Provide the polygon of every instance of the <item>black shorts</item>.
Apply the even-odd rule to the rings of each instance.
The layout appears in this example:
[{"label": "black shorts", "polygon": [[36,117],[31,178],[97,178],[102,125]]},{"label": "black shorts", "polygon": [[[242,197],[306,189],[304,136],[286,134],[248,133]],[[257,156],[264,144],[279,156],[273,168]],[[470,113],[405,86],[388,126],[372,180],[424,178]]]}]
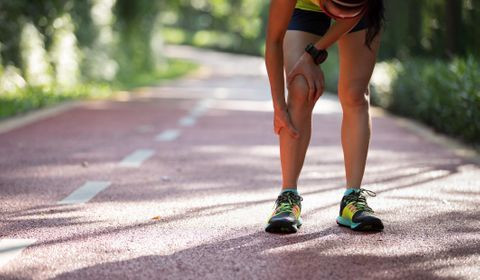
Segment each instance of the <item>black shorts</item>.
[{"label": "black shorts", "polygon": [[[299,9],[296,8],[289,23],[287,30],[295,30],[307,32],[322,36],[326,33],[330,26],[331,22],[331,18],[322,12],[318,12]],[[350,33],[354,32],[368,28],[365,18],[362,18],[355,27],[348,32]]]}]

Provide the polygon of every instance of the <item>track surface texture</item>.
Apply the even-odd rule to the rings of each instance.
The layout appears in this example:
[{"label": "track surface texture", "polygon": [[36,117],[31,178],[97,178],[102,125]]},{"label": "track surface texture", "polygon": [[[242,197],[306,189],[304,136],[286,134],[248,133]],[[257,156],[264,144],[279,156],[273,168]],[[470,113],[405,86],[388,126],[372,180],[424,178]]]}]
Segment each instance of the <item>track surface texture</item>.
[{"label": "track surface texture", "polygon": [[[480,279],[480,166],[457,156],[450,150],[400,125],[396,118],[383,114],[373,114],[373,132],[363,187],[375,191],[378,197],[369,198],[369,204],[384,221],[385,229],[382,233],[359,233],[337,226],[335,222],[345,182],[340,136],[341,110],[336,96],[327,94],[321,97],[315,108],[312,140],[299,183],[299,192],[304,198],[302,216],[305,223],[296,235],[274,235],[263,231],[281,185],[278,139],[273,132],[273,114],[268,83],[262,59],[183,47],[168,47],[166,51],[170,56],[191,59],[203,65],[199,74],[156,87],[137,90],[130,99],[84,103],[60,114],[23,126],[0,135],[0,239],[32,239],[36,241],[0,267],[0,279]],[[108,186],[84,203],[62,204],[58,203],[88,182],[110,182]],[[120,165],[121,161],[139,149],[150,151],[150,155],[135,167]],[[14,248],[0,249],[1,255]],[[168,130],[167,136],[157,136]]]}]

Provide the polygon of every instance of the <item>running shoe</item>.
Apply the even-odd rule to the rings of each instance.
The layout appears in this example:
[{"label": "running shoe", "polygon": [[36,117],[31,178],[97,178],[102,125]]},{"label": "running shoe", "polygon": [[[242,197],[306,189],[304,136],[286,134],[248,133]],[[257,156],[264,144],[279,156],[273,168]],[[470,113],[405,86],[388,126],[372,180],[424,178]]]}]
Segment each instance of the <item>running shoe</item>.
[{"label": "running shoe", "polygon": [[301,226],[302,225],[302,221],[300,217],[301,211],[301,205],[302,197],[295,193],[290,191],[286,191],[279,195],[275,203],[275,208],[271,216],[268,221],[265,231],[272,233],[296,233]]},{"label": "running shoe", "polygon": [[384,227],[381,220],[373,215],[374,211],[369,207],[366,201],[366,195],[372,197],[376,196],[376,193],[372,191],[360,188],[361,189],[355,189],[349,194],[344,196],[341,201],[340,208],[340,214],[337,218],[336,221],[338,225],[348,227],[353,230],[358,231],[382,231]]}]

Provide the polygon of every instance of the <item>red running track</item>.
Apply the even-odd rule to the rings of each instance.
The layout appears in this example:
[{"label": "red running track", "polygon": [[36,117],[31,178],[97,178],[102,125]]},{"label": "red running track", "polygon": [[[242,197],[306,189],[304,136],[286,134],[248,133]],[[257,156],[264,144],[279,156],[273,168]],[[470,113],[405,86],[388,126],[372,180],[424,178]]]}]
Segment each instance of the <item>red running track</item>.
[{"label": "red running track", "polygon": [[[400,125],[396,118],[380,114],[373,115],[373,134],[363,186],[379,194],[368,201],[385,223],[385,232],[374,234],[356,233],[337,226],[335,220],[344,183],[343,158],[340,143],[341,112],[335,96],[325,94],[316,106],[312,141],[299,183],[300,192],[304,198],[303,228],[295,235],[272,235],[264,232],[263,228],[280,187],[280,169],[277,138],[273,133],[271,105],[267,81],[260,58],[217,53],[184,47],[168,48],[171,56],[195,59],[204,65],[203,75],[189,77],[170,84],[140,91],[129,101],[88,102],[68,111],[0,135],[0,239],[32,239],[36,241],[0,268],[0,279],[477,279],[480,272],[480,222],[478,218],[480,207],[480,169],[478,165],[457,156],[450,150]],[[110,182],[108,187],[83,204],[60,205],[56,204],[89,181]],[[138,168],[120,167],[119,162],[137,149],[150,149],[154,154],[142,162]],[[155,136],[167,130],[175,130],[178,134],[169,141],[155,141]],[[182,125],[181,120],[190,116],[191,126]]]}]

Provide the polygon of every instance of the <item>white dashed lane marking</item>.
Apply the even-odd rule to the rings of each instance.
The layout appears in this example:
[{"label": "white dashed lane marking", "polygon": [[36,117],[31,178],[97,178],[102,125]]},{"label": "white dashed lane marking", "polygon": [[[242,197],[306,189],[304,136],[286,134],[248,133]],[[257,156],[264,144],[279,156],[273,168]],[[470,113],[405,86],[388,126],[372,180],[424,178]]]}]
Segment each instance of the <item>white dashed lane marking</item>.
[{"label": "white dashed lane marking", "polygon": [[193,126],[196,122],[196,118],[193,116],[187,116],[179,120],[179,125],[182,126]]},{"label": "white dashed lane marking", "polygon": [[183,118],[179,120],[179,125],[182,126],[193,126],[196,122],[197,118],[203,115],[211,106],[213,102],[211,99],[206,99],[199,102],[193,107],[188,116],[186,116]]},{"label": "white dashed lane marking", "polygon": [[84,185],[79,188],[62,200],[57,203],[60,204],[68,204],[85,203],[90,200],[100,192],[106,188],[111,185],[111,182],[105,181],[87,181]]},{"label": "white dashed lane marking", "polygon": [[124,158],[119,164],[119,166],[124,167],[140,167],[140,166],[144,161],[153,156],[155,152],[153,150],[149,149],[138,149],[131,154]]},{"label": "white dashed lane marking", "polygon": [[155,139],[157,141],[172,141],[179,137],[180,133],[180,130],[176,129],[168,129],[157,135]]},{"label": "white dashed lane marking", "polygon": [[0,268],[4,265],[18,256],[27,247],[31,245],[37,241],[34,239],[0,239]]},{"label": "white dashed lane marking", "polygon": [[197,105],[191,110],[190,115],[196,117],[198,117],[204,114],[211,106],[213,102],[211,99],[206,99],[197,103]]}]

